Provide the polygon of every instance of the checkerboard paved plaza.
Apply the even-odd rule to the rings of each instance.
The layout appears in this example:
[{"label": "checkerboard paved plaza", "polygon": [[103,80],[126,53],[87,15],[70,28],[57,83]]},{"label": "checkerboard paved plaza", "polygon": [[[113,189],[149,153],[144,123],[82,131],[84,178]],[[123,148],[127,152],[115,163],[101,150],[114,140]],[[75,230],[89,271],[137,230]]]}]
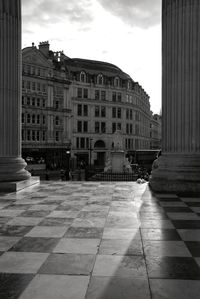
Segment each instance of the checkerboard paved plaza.
[{"label": "checkerboard paved plaza", "polygon": [[32,189],[0,196],[0,299],[14,298],[27,299],[128,299],[166,298],[171,299],[199,299],[200,281],[200,197],[181,197],[173,194],[153,196],[149,190],[147,184],[139,184],[131,182],[118,182],[114,183],[100,182],[48,182]]}]

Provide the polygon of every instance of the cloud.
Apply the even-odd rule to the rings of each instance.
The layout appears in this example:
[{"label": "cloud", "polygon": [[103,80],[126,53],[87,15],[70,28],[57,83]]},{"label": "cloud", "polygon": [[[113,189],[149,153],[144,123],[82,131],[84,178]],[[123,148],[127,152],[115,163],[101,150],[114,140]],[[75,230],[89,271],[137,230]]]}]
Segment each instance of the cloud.
[{"label": "cloud", "polygon": [[155,25],[159,23],[161,18],[161,0],[98,0],[99,3],[107,10],[114,15],[121,18],[122,21],[127,24],[133,27],[148,28]]},{"label": "cloud", "polygon": [[74,1],[64,0],[36,0],[32,1],[22,0],[22,4],[23,22],[25,26],[30,25],[34,23],[41,26],[47,26],[50,24],[55,24],[60,22],[63,20],[67,20],[72,23],[85,24],[91,22],[93,18],[91,12],[90,8],[92,0],[78,0]]}]

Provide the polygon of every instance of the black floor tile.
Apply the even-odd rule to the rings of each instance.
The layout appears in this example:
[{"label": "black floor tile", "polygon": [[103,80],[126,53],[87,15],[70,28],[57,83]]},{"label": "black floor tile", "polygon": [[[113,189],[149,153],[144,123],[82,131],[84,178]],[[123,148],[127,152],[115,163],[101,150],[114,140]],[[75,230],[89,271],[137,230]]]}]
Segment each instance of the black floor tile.
[{"label": "black floor tile", "polygon": [[49,218],[46,218],[41,222],[37,225],[42,226],[61,226],[65,225],[70,224],[74,221],[74,218],[53,218],[47,217]]},{"label": "black floor tile", "polygon": [[34,275],[30,274],[10,274],[0,273],[0,298],[3,299],[17,299],[24,290],[31,280],[33,279]]},{"label": "black floor tile", "polygon": [[104,228],[94,228],[74,227],[70,227],[65,234],[64,237],[69,238],[96,238],[98,239],[102,237],[103,229]]},{"label": "black floor tile", "polygon": [[181,240],[180,236],[179,235],[175,229],[143,229],[142,227],[141,232],[142,238],[146,240],[159,240],[172,241],[176,241]]},{"label": "black floor tile", "polygon": [[200,268],[197,264],[193,258],[187,257],[148,257],[146,258],[147,264],[147,270],[149,278],[156,278],[177,279],[189,279],[187,280],[193,279],[200,280]]},{"label": "black floor tile", "polygon": [[52,252],[52,251],[59,241],[61,239],[57,238],[52,238],[28,237],[24,237],[8,251],[32,252],[41,252],[45,253],[48,252]]},{"label": "black floor tile", "polygon": [[185,241],[185,243],[193,257],[200,257],[200,242],[194,241]]},{"label": "black floor tile", "polygon": [[163,208],[166,213],[171,212],[178,212],[183,213],[187,212],[189,213],[193,212],[190,208],[186,207],[163,207]]},{"label": "black floor tile", "polygon": [[29,232],[33,227],[34,226],[17,226],[5,225],[0,227],[0,236],[14,236],[16,237],[23,236]]},{"label": "black floor tile", "polygon": [[200,207],[200,199],[199,202],[185,202],[188,206],[193,207]]},{"label": "black floor tile", "polygon": [[37,211],[29,210],[24,212],[19,216],[24,217],[44,217],[48,215],[48,213],[49,215],[51,211]]},{"label": "black floor tile", "polygon": [[200,229],[200,220],[172,220],[171,219],[172,223],[176,229]]},{"label": "black floor tile", "polygon": [[95,255],[87,254],[51,254],[44,263],[41,268],[40,267],[39,273],[44,274],[67,274],[84,275],[89,275],[91,272],[94,266],[95,259]]}]

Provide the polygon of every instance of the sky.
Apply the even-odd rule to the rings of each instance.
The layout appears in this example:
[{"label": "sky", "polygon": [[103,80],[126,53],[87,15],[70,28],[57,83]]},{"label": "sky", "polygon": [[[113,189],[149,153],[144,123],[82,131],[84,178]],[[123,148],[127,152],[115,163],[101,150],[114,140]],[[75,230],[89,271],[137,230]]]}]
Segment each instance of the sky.
[{"label": "sky", "polygon": [[130,75],[132,79],[140,84],[150,97],[151,110],[155,113],[161,113],[161,0],[30,0],[22,0],[22,15],[23,19],[22,30],[22,47],[31,46],[33,41],[37,46],[41,41],[49,41],[51,50],[56,51],[63,50],[66,55],[72,58],[82,58],[103,61],[115,64],[126,73]]}]

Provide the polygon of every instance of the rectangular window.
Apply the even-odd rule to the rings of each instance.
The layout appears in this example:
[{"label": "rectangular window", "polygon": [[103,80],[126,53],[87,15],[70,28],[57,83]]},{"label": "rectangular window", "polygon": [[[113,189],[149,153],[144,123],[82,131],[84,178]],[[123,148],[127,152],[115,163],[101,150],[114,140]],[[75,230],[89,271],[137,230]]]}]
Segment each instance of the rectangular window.
[{"label": "rectangular window", "polygon": [[95,100],[99,100],[100,98],[100,91],[99,90],[95,90]]},{"label": "rectangular window", "polygon": [[59,141],[59,131],[54,132],[56,133],[55,136],[56,141]]},{"label": "rectangular window", "polygon": [[88,116],[88,107],[89,106],[85,105],[83,107],[84,116]]},{"label": "rectangular window", "polygon": [[78,150],[79,146],[79,137],[77,137],[76,140],[76,147]]},{"label": "rectangular window", "polygon": [[95,122],[95,133],[99,133],[99,128],[100,130],[99,126],[99,122]]},{"label": "rectangular window", "polygon": [[25,105],[25,99],[23,95],[22,98],[22,105]]},{"label": "rectangular window", "polygon": [[113,92],[112,95],[112,101],[115,102],[116,102],[116,92]]},{"label": "rectangular window", "polygon": [[107,107],[103,106],[101,108],[101,117],[106,117],[106,108]]},{"label": "rectangular window", "polygon": [[55,108],[58,109],[59,107],[59,101],[57,99],[55,103]]},{"label": "rectangular window", "polygon": [[133,132],[133,126],[134,125],[130,124],[130,134],[134,133]]},{"label": "rectangular window", "polygon": [[77,96],[78,98],[82,98],[82,88],[78,88],[77,91]]},{"label": "rectangular window", "polygon": [[40,115],[37,115],[37,124],[40,124]]},{"label": "rectangular window", "polygon": [[117,117],[120,118],[121,118],[121,108],[117,108]]},{"label": "rectangular window", "polygon": [[85,121],[83,123],[83,131],[86,132],[88,131],[88,123],[89,122]]},{"label": "rectangular window", "polygon": [[130,110],[130,120],[134,119],[133,118],[133,112],[131,108]]},{"label": "rectangular window", "polygon": [[40,105],[40,98],[37,98],[37,107],[41,106]]},{"label": "rectangular window", "polygon": [[99,106],[95,106],[95,117],[99,117],[100,111]]},{"label": "rectangular window", "polygon": [[118,93],[117,98],[118,102],[121,102],[122,100],[122,94],[120,93]]},{"label": "rectangular window", "polygon": [[36,88],[35,83],[36,82],[32,82],[32,90],[36,91],[35,90]]},{"label": "rectangular window", "polygon": [[103,122],[101,124],[101,133],[105,133],[106,131],[106,124],[107,123]]},{"label": "rectangular window", "polygon": [[80,116],[82,115],[82,106],[83,105],[79,104],[77,106],[77,115]]},{"label": "rectangular window", "polygon": [[43,126],[45,124],[46,120],[45,116],[43,114]]},{"label": "rectangular window", "polygon": [[42,101],[42,106],[45,107],[45,104],[46,102],[44,98]]},{"label": "rectangular window", "polygon": [[44,131],[42,131],[42,140],[45,141],[46,139],[46,132]]},{"label": "rectangular window", "polygon": [[89,146],[89,138],[86,138],[86,147],[88,150]]},{"label": "rectangular window", "polygon": [[41,89],[40,83],[38,81],[37,86],[37,90],[40,91]]},{"label": "rectangular window", "polygon": [[106,91],[102,90],[101,93],[101,99],[102,101],[106,100]]},{"label": "rectangular window", "polygon": [[35,98],[32,98],[32,106],[35,106]]},{"label": "rectangular window", "polygon": [[27,114],[27,123],[30,123],[30,118],[31,120],[30,115],[30,114]]},{"label": "rectangular window", "polygon": [[116,131],[116,123],[112,123],[112,133],[115,133]]},{"label": "rectangular window", "polygon": [[80,146],[81,148],[85,148],[85,138],[80,138]]},{"label": "rectangular window", "polygon": [[41,75],[40,68],[38,68],[37,71],[37,75],[40,76]]},{"label": "rectangular window", "polygon": [[40,141],[40,131],[36,131],[36,140],[39,141]]},{"label": "rectangular window", "polygon": [[26,81],[22,80],[22,87],[24,90],[25,86],[25,82]]},{"label": "rectangular window", "polygon": [[126,109],[126,119],[129,119],[129,109]]},{"label": "rectangular window", "polygon": [[113,107],[112,110],[112,118],[116,118],[116,107]]},{"label": "rectangular window", "polygon": [[35,124],[35,115],[33,113],[32,118],[32,124]]},{"label": "rectangular window", "polygon": [[126,134],[129,134],[129,124],[126,124]]},{"label": "rectangular window", "polygon": [[77,132],[82,132],[82,122],[81,121],[77,121]]},{"label": "rectangular window", "polygon": [[36,138],[35,134],[35,131],[33,129],[32,134],[32,140],[35,141],[35,136]]},{"label": "rectangular window", "polygon": [[84,88],[83,92],[83,96],[84,98],[88,98],[88,89],[86,89]]},{"label": "rectangular window", "polygon": [[117,123],[117,130],[121,130],[121,123]]},{"label": "rectangular window", "polygon": [[30,130],[27,130],[27,140],[30,141]]}]

